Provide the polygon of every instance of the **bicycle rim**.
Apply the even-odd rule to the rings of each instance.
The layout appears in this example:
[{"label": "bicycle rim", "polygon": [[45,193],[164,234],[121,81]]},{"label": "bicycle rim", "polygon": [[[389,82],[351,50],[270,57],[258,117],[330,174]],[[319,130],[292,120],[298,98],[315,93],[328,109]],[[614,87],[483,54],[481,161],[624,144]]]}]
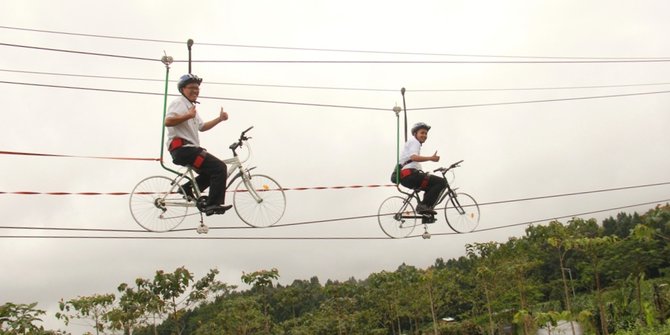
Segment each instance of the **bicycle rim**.
[{"label": "bicycle rim", "polygon": [[233,197],[233,202],[235,210],[240,219],[252,227],[268,227],[273,225],[279,221],[283,216],[286,208],[286,199],[284,191],[278,183],[270,177],[265,175],[251,175],[248,180],[249,186],[248,190],[245,180],[241,180],[237,185]]},{"label": "bicycle rim", "polygon": [[480,209],[473,197],[465,193],[456,193],[454,199],[448,201],[444,210],[446,222],[452,230],[458,233],[465,233],[474,231],[478,226],[480,218]]},{"label": "bicycle rim", "polygon": [[[153,176],[144,179],[138,183],[132,191],[130,196],[129,203],[130,211],[133,218],[141,227],[149,231],[158,232],[163,232],[172,230],[182,223],[188,211],[188,207],[186,201],[181,194],[175,192],[182,189],[180,185],[172,186],[172,179],[162,176]],[[169,204],[179,204],[177,206]]]},{"label": "bicycle rim", "polygon": [[410,235],[413,231],[417,224],[416,213],[414,208],[411,203],[405,204],[405,198],[398,196],[392,196],[383,201],[379,208],[378,215],[378,220],[380,227],[385,234],[392,238],[404,238]]}]

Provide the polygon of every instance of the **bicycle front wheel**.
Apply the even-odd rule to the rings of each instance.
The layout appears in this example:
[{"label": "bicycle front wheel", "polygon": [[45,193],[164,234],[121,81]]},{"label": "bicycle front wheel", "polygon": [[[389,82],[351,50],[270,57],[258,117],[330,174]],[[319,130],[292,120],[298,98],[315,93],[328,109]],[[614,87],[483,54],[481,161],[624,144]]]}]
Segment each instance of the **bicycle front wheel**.
[{"label": "bicycle front wheel", "polygon": [[411,234],[417,224],[417,215],[413,206],[410,202],[406,202],[405,198],[398,196],[392,196],[383,201],[378,210],[378,220],[380,227],[385,234],[392,238],[405,238]]},{"label": "bicycle front wheel", "polygon": [[167,177],[161,176],[153,176],[144,179],[138,183],[132,191],[130,196],[129,205],[131,214],[135,221],[143,228],[149,231],[158,232],[163,232],[172,230],[182,223],[188,211],[188,205],[182,194],[176,193],[179,191],[184,192],[180,185],[173,185],[173,180]]},{"label": "bicycle front wheel", "polygon": [[267,175],[251,175],[248,180],[243,179],[237,185],[233,197],[233,202],[235,210],[240,219],[252,227],[268,227],[273,225],[279,221],[283,216],[286,208],[286,198],[283,189],[275,180],[268,176]]},{"label": "bicycle front wheel", "polygon": [[458,233],[465,233],[474,231],[478,226],[480,218],[480,212],[479,207],[473,197],[465,193],[456,193],[453,198],[448,201],[444,209],[445,218],[450,228]]}]

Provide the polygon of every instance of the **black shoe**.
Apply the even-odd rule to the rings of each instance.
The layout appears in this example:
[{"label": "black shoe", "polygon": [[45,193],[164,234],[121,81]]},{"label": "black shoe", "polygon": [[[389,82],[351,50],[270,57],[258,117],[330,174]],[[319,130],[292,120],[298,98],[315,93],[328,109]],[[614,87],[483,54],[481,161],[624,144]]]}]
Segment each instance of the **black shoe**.
[{"label": "black shoe", "polygon": [[[191,189],[189,188],[190,189],[179,188],[177,191],[177,193],[181,194],[186,201],[190,202],[195,200],[195,197]],[[182,191],[183,189],[183,193]]]},{"label": "black shoe", "polygon": [[204,208],[204,213],[208,216],[216,214],[218,215],[223,214],[233,206],[231,205],[209,205]]},{"label": "black shoe", "polygon": [[422,215],[435,215],[438,213],[435,211],[430,207],[426,205],[419,203],[416,208],[417,213],[418,213]]}]

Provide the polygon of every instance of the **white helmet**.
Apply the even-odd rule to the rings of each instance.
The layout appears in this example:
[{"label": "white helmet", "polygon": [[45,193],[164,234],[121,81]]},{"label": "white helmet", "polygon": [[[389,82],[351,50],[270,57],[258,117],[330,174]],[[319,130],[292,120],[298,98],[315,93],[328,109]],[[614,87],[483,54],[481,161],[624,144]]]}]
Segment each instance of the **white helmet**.
[{"label": "white helmet", "polygon": [[183,94],[183,91],[184,87],[190,83],[196,83],[200,85],[202,81],[202,78],[200,78],[196,75],[190,74],[186,74],[182,76],[181,76],[178,82],[178,88],[179,92]]},{"label": "white helmet", "polygon": [[416,135],[416,132],[420,129],[426,129],[428,132],[431,128],[432,127],[423,122],[418,122],[420,123],[416,123],[411,129],[411,131],[412,135]]}]

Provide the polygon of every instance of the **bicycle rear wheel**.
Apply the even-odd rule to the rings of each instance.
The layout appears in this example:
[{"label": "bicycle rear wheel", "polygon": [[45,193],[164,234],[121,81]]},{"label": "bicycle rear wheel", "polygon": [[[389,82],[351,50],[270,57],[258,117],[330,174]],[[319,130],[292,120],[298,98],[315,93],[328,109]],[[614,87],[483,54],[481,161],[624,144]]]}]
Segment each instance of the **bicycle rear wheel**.
[{"label": "bicycle rear wheel", "polygon": [[451,229],[458,233],[465,233],[474,231],[478,226],[480,218],[480,212],[479,207],[473,197],[465,193],[454,194],[454,198],[448,201],[444,209],[445,217],[447,223]]},{"label": "bicycle rear wheel", "polygon": [[405,238],[411,234],[417,224],[416,213],[412,203],[405,203],[405,198],[398,196],[393,196],[384,200],[380,206],[378,212],[378,220],[380,227],[385,234],[392,238]]},{"label": "bicycle rear wheel", "polygon": [[259,174],[257,175],[251,175],[248,180],[249,185],[246,184],[244,179],[237,184],[233,197],[233,202],[235,210],[240,219],[252,227],[268,227],[273,225],[279,221],[283,216],[286,208],[286,198],[283,189],[275,180],[268,176]]},{"label": "bicycle rear wheel", "polygon": [[[173,180],[167,177],[161,176],[151,176],[140,181],[131,192],[129,204],[131,214],[135,221],[143,228],[149,231],[158,232],[163,232],[172,230],[182,223],[188,211],[188,205],[186,201],[182,196],[183,192],[181,185],[173,185]],[[182,194],[177,193],[179,190]]]}]

